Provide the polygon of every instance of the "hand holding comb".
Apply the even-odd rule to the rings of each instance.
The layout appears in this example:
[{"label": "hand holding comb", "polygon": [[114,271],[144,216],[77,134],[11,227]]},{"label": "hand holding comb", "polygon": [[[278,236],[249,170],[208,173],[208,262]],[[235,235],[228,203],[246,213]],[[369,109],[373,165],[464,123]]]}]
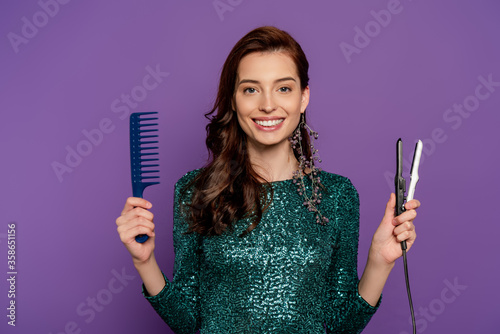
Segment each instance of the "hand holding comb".
[{"label": "hand holding comb", "polygon": [[[138,197],[142,198],[144,189],[151,185],[160,184],[154,181],[159,178],[158,161],[158,129],[157,116],[158,112],[137,112],[130,115],[130,148],[131,170],[133,197]],[[149,237],[144,234],[136,236],[135,240],[139,243],[143,243],[147,241]]]}]

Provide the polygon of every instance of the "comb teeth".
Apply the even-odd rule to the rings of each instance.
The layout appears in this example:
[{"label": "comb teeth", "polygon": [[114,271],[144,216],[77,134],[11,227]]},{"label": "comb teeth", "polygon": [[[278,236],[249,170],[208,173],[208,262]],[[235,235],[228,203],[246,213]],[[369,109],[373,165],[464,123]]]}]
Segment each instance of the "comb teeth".
[{"label": "comb teeth", "polygon": [[[145,188],[151,185],[158,184],[157,180],[159,176],[154,174],[159,172],[158,158],[158,140],[154,140],[158,137],[158,122],[157,124],[158,117],[152,116],[158,114],[158,112],[139,112],[130,114],[130,142],[132,182],[133,192],[133,197],[141,197]],[[143,117],[147,115],[150,117]]]}]

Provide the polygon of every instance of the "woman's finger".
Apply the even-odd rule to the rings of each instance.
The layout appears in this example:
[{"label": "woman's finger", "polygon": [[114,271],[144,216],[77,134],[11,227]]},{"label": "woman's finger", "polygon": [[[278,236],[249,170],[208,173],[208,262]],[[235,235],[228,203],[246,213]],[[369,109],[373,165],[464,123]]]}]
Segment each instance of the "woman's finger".
[{"label": "woman's finger", "polygon": [[140,207],[137,207],[133,209],[124,214],[123,214],[116,219],[116,222],[117,226],[127,224],[131,221],[137,218],[143,218],[150,221],[153,221],[154,215],[154,214]]},{"label": "woman's finger", "polygon": [[126,220],[130,220],[135,218],[138,217],[142,217],[144,218],[152,221],[154,217],[153,213],[141,207],[135,207],[123,215],[123,216]]},{"label": "woman's finger", "polygon": [[393,223],[394,226],[397,226],[407,221],[412,221],[416,218],[417,214],[416,210],[409,210],[402,213],[402,214],[394,218],[392,223]]},{"label": "woman's finger", "polygon": [[117,230],[119,233],[123,233],[137,226],[141,226],[154,230],[155,226],[153,222],[143,217],[137,217],[136,219],[130,220],[123,224],[117,224],[118,226]]},{"label": "woman's finger", "polygon": [[386,205],[384,217],[392,217],[394,216],[396,200],[395,202],[395,194],[393,193],[391,193],[390,198]]},{"label": "woman's finger", "polygon": [[126,244],[132,242],[130,241],[135,241],[135,237],[138,235],[145,234],[152,238],[156,235],[155,234],[154,231],[150,228],[143,226],[136,226],[127,230],[120,233],[119,233],[121,241]]},{"label": "woman's finger", "polygon": [[415,240],[416,236],[416,235],[415,231],[405,231],[395,236],[398,242],[407,241],[411,241]]},{"label": "woman's finger", "polygon": [[415,226],[411,221],[407,221],[403,223],[394,228],[394,235],[398,235],[406,231],[413,231],[415,230]]},{"label": "woman's finger", "polygon": [[405,207],[407,211],[408,210],[417,209],[421,204],[418,200],[414,199],[411,200],[405,203]]},{"label": "woman's finger", "polygon": [[128,197],[126,201],[125,205],[122,211],[122,215],[123,215],[136,207],[140,207],[146,209],[150,209],[152,208],[152,204],[148,201],[142,198],[136,197]]}]

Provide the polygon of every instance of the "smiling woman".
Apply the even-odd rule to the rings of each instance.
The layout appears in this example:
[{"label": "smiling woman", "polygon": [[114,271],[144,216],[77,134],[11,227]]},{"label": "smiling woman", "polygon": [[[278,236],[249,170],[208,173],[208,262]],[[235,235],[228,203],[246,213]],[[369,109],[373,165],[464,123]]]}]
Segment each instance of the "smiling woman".
[{"label": "smiling woman", "polygon": [[[207,147],[213,158],[200,172],[192,182],[196,190],[192,199],[192,207],[197,208],[191,211],[193,222],[189,230],[211,235],[219,235],[234,223],[249,215],[256,217],[242,236],[254,229],[262,218],[262,213],[269,203],[263,196],[267,183],[291,179],[298,167],[301,154],[311,161],[312,157],[308,130],[298,127],[301,113],[305,120],[306,108],[309,100],[308,73],[309,64],[301,47],[289,34],[274,27],[263,27],[254,30],[242,38],[233,48],[223,66],[217,98],[212,109],[206,116],[211,121],[207,126]],[[304,149],[303,154],[294,151],[287,140],[296,129],[301,135],[301,145]],[[283,120],[281,124],[270,125],[277,120]]]},{"label": "smiling woman", "polygon": [[[144,282],[143,294],[166,323],[177,333],[305,333],[360,333],[380,305],[382,290],[396,259],[401,256],[400,242],[406,239],[409,250],[416,238],[413,222],[419,202],[415,199],[406,203],[406,212],[394,218],[395,199],[392,193],[382,221],[373,238],[366,267],[361,280],[357,276],[357,260],[359,217],[358,193],[348,178],[320,170],[315,166],[316,150],[312,147],[309,135],[318,136],[306,124],[306,108],[309,102],[308,62],[299,44],[287,33],[274,27],[261,27],[250,32],[236,43],[223,66],[217,97],[212,110],[205,115],[209,120],[206,143],[211,156],[206,166],[188,173],[176,183],[173,233],[175,256],[173,280],[169,281],[159,268],[154,256],[155,236],[151,203],[141,198],[128,198],[121,215],[116,221],[121,239],[131,254],[136,268]],[[134,241],[137,234],[146,234],[150,237],[143,245]]]},{"label": "smiling woman", "polygon": [[[248,143],[248,148],[251,152],[251,157],[256,165],[266,164],[268,166],[261,166],[263,173],[269,172],[273,173],[264,177],[269,181],[276,181],[290,178],[291,173],[298,169],[298,163],[296,159],[288,159],[293,157],[293,151],[289,143],[288,139],[299,123],[301,114],[304,113],[309,101],[309,86],[301,90],[300,81],[296,67],[292,59],[285,53],[277,51],[265,53],[253,53],[246,56],[240,61],[237,74],[237,85],[235,91],[235,101],[233,106],[236,111],[239,125],[245,133]],[[268,169],[273,168],[268,164],[265,155],[273,155],[280,161],[291,161],[293,165],[283,166],[273,171]]]}]

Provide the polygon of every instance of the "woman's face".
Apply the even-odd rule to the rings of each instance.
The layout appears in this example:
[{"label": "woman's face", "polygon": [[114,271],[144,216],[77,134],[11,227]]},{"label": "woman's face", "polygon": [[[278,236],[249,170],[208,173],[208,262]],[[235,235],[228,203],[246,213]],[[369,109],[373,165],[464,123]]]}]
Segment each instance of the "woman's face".
[{"label": "woman's face", "polygon": [[272,53],[252,53],[242,58],[238,67],[233,107],[237,114],[239,124],[247,136],[248,143],[256,149],[264,149],[270,146],[281,145],[289,147],[288,139],[299,123],[301,115],[305,110],[309,101],[309,86],[302,91],[295,63],[287,54],[278,52]]}]

